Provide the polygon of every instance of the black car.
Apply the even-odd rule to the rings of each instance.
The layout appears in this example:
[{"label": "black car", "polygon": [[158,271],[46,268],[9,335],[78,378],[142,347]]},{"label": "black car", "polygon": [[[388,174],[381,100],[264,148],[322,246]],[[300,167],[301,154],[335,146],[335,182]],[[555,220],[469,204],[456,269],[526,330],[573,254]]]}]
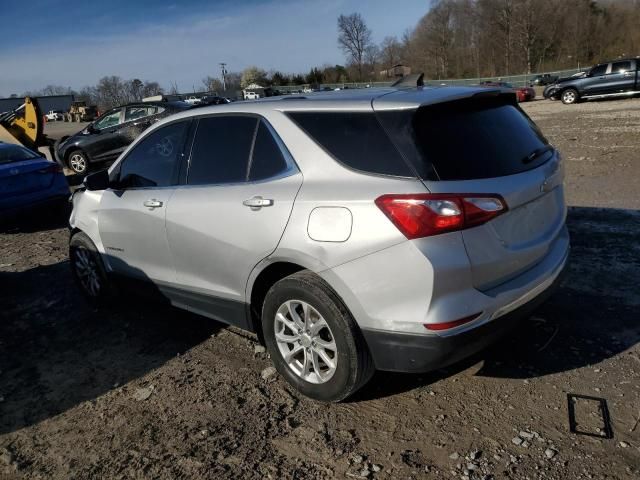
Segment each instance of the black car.
[{"label": "black car", "polygon": [[120,106],[107,111],[93,122],[88,125],[81,131],[61,141],[55,148],[56,159],[61,164],[68,167],[76,173],[83,175],[90,169],[90,165],[94,163],[112,162],[148,127],[159,120],[169,115],[191,108],[187,102],[144,102]]},{"label": "black car", "polygon": [[546,98],[559,99],[565,104],[574,104],[583,100],[610,98],[628,97],[640,95],[640,58],[621,59],[596,65],[586,72],[582,72],[571,77],[561,79],[546,88],[544,94]]},{"label": "black car", "polygon": [[203,96],[205,97],[201,97],[199,105],[203,106],[204,105],[221,105],[231,103],[231,102],[228,98],[224,97],[216,96]]},{"label": "black car", "polygon": [[553,83],[557,81],[559,77],[555,75],[547,74],[541,74],[534,77],[534,78],[531,82],[531,86],[545,86]]}]

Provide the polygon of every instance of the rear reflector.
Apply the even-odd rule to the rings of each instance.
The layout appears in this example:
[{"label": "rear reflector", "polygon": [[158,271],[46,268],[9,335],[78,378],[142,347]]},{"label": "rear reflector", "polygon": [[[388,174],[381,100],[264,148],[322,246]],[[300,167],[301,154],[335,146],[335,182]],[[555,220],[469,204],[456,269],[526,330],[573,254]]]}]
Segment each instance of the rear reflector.
[{"label": "rear reflector", "polygon": [[389,194],[377,198],[375,203],[408,239],[414,239],[468,228],[482,224],[507,211],[507,206],[502,197],[496,194]]},{"label": "rear reflector", "polygon": [[457,320],[449,322],[428,324],[423,324],[427,330],[438,331],[446,330],[451,329],[472,321],[476,319],[480,316],[482,312]]}]

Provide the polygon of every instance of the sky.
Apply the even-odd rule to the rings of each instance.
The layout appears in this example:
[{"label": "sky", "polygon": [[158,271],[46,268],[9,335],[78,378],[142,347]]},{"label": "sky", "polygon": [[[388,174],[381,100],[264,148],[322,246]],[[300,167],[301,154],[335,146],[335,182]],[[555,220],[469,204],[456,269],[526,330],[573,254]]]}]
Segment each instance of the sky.
[{"label": "sky", "polygon": [[306,73],[314,66],[345,63],[345,57],[337,43],[337,17],[341,14],[361,12],[377,43],[390,34],[400,37],[407,29],[413,28],[428,9],[428,0],[164,0],[112,0],[100,2],[91,0],[0,0],[0,22],[2,33],[0,44],[0,97],[39,89],[49,84],[79,88],[96,83],[104,75],[117,75],[125,79],[137,78],[158,82],[167,89],[174,80],[183,93],[198,88],[207,75],[220,76],[219,62],[226,62],[228,71],[240,71],[248,66],[256,65],[268,71],[273,69],[289,73]]}]

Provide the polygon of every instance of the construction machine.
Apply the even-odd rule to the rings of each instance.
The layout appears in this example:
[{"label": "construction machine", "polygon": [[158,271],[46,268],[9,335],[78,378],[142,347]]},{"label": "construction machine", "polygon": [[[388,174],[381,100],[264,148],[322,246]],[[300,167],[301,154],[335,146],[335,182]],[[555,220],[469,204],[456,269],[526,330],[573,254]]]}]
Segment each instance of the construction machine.
[{"label": "construction machine", "polygon": [[2,113],[0,113],[0,142],[19,144],[23,145],[31,150],[38,151],[51,160],[53,159],[52,151],[49,142],[44,134],[44,125],[43,116],[39,106],[38,102],[35,98],[25,97],[24,103],[14,110]]},{"label": "construction machine", "polygon": [[98,116],[97,106],[87,106],[85,101],[74,101],[71,106],[68,112],[64,114],[63,119],[67,122],[76,122],[91,121],[95,120]]}]

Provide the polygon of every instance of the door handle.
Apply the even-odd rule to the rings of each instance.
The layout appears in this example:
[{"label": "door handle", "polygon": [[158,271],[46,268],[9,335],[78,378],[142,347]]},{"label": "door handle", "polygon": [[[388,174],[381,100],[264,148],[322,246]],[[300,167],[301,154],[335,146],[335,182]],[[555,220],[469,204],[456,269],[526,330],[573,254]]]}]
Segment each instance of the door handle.
[{"label": "door handle", "polygon": [[272,199],[265,199],[260,196],[256,196],[249,199],[243,201],[243,205],[249,207],[253,210],[259,209],[263,207],[272,206],[274,202]]},{"label": "door handle", "polygon": [[144,201],[143,205],[146,207],[153,208],[158,208],[163,206],[163,202],[155,199],[150,199],[145,201]]}]

